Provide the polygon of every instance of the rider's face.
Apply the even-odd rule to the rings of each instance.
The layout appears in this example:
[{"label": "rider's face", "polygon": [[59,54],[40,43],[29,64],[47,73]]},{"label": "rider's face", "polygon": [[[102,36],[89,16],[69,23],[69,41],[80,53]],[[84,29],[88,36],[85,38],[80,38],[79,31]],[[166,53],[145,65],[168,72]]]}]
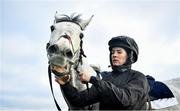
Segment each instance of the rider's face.
[{"label": "rider's face", "polygon": [[112,65],[115,66],[122,65],[126,62],[127,58],[127,51],[126,53],[125,49],[118,47],[114,47],[113,49],[112,47],[111,53]]}]

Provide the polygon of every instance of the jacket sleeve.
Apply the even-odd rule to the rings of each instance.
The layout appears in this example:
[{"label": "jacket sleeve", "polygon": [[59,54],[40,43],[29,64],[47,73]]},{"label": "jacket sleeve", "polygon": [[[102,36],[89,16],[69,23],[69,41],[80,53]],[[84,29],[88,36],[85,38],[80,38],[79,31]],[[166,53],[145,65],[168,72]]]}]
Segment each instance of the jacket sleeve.
[{"label": "jacket sleeve", "polygon": [[138,101],[142,101],[138,99],[143,97],[147,95],[149,88],[147,81],[145,77],[145,76],[140,75],[142,76],[137,77],[133,77],[126,85],[122,86],[116,86],[110,82],[102,80],[99,80],[94,77],[91,77],[90,81],[96,88],[101,94],[102,98],[104,98],[104,101],[108,102],[110,104],[119,104],[125,106],[133,105],[134,104]]},{"label": "jacket sleeve", "polygon": [[99,101],[99,93],[96,88],[92,85],[93,86],[89,89],[89,93],[87,90],[80,91],[80,92],[74,87],[69,83],[66,84],[62,86],[61,87],[61,88],[67,99],[70,103],[72,105],[76,107],[83,107],[89,105],[90,105]]}]

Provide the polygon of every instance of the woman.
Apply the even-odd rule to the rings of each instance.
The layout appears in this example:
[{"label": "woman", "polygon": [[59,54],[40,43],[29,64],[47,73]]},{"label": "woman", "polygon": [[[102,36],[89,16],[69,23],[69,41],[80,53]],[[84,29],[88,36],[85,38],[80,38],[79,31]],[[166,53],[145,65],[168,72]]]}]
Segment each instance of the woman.
[{"label": "woman", "polygon": [[137,44],[136,43],[132,38],[125,36],[116,36],[118,37],[114,37],[108,42],[110,54],[110,63],[113,71],[109,72],[105,71],[100,73],[103,79],[99,79],[95,77],[90,75],[91,74],[81,72],[80,77],[81,81],[86,82],[92,83],[92,87],[89,90],[89,94],[87,90],[86,90],[79,92],[71,85],[68,82],[70,78],[68,76],[62,77],[60,78],[56,77],[55,81],[60,84],[61,87],[69,102],[73,105],[77,107],[81,107],[93,104],[94,103],[99,102],[100,104],[99,109],[102,110],[146,110],[147,108],[147,103],[146,105],[149,89],[148,83],[145,76],[140,72],[131,69],[131,65],[137,61],[138,57],[138,53],[139,53]]}]

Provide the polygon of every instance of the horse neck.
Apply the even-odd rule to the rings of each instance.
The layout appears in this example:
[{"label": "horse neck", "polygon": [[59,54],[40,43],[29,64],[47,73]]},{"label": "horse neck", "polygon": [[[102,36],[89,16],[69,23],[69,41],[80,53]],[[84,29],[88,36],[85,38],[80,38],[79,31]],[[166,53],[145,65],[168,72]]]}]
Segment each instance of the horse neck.
[{"label": "horse neck", "polygon": [[[86,89],[86,85],[82,83],[79,79],[77,69],[80,64],[79,60],[80,50],[79,48],[74,58],[74,63],[71,67],[71,82],[70,82],[73,86],[77,88],[79,92],[80,91]],[[83,62],[83,57],[82,60]]]},{"label": "horse neck", "polygon": [[86,85],[82,83],[79,79],[78,74],[75,70],[72,70],[71,79],[71,84],[79,90],[77,91],[80,91],[86,89]]}]

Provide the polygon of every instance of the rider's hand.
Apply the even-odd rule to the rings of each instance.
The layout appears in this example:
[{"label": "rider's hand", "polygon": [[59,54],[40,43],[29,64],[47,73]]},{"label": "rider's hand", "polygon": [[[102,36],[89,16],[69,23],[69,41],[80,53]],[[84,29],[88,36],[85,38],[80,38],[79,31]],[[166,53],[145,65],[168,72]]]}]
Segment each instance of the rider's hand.
[{"label": "rider's hand", "polygon": [[96,73],[91,66],[87,64],[82,64],[84,65],[79,65],[78,68],[79,73],[79,77],[82,82],[89,82],[91,77],[92,76],[96,76]]},{"label": "rider's hand", "polygon": [[81,81],[84,82],[89,82],[91,77],[91,75],[85,72],[84,73],[80,73],[79,76]]},{"label": "rider's hand", "polygon": [[70,75],[69,74],[62,77],[55,76],[55,81],[61,85],[65,85],[66,83],[70,81]]}]

